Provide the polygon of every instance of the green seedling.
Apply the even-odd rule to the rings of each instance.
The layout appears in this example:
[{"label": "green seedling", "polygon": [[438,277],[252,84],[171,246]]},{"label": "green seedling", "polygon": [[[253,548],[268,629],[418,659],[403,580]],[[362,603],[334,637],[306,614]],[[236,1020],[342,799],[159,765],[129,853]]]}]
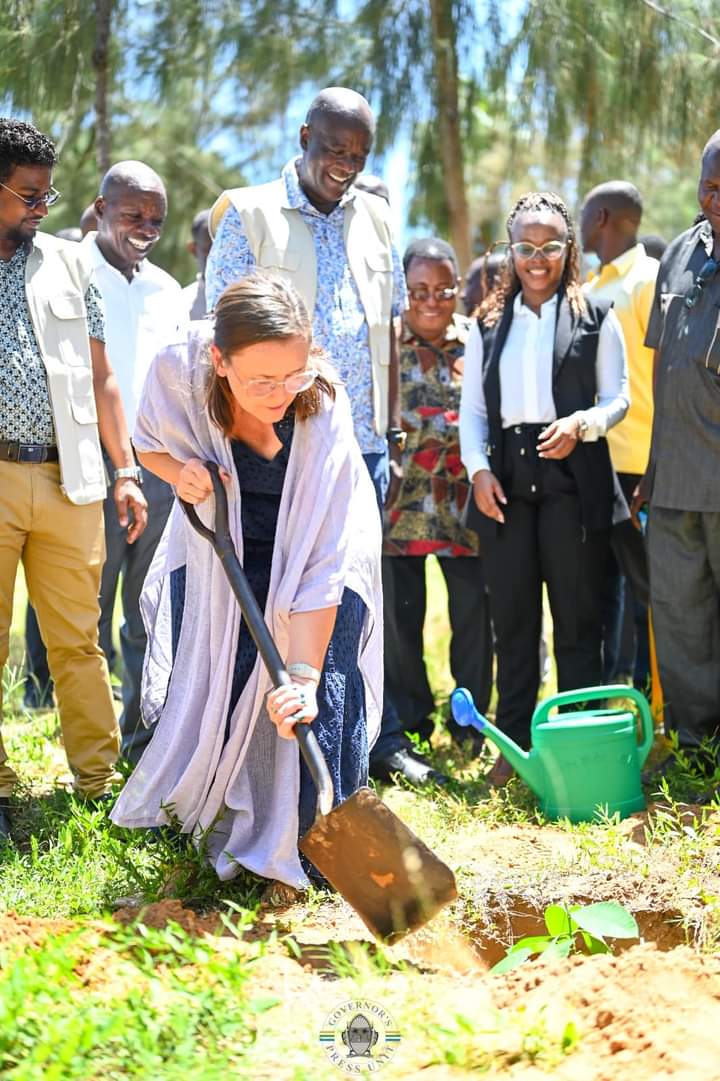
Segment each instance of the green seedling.
[{"label": "green seedling", "polygon": [[636,920],[625,908],[615,901],[593,903],[585,906],[573,905],[567,907],[554,904],[545,909],[544,918],[548,934],[523,937],[512,945],[504,958],[490,970],[492,974],[500,974],[513,970],[533,957],[542,954],[548,957],[564,958],[584,947],[589,954],[611,953],[605,938],[623,939],[640,937]]}]

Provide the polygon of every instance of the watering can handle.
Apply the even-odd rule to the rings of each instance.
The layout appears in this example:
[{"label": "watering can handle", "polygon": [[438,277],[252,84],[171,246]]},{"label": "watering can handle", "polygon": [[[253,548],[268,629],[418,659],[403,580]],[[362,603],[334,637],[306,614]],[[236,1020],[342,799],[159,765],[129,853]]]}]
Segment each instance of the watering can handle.
[{"label": "watering can handle", "polygon": [[635,688],[624,685],[611,685],[576,690],[557,693],[539,704],[534,711],[531,726],[532,733],[541,725],[548,721],[551,710],[559,706],[584,703],[594,700],[629,699],[637,706],[640,715],[642,735],[639,751],[640,766],[643,765],[652,747],[654,739],[654,727],[648,703],[644,695]]},{"label": "watering can handle", "polygon": [[[230,532],[227,495],[217,464],[208,460],[205,464],[211,476],[215,499],[215,532],[202,522],[194,506],[177,497],[180,504],[193,529],[210,542],[222,564],[247,625],[275,688],[286,685],[292,682],[265,621],[262,612],[238,558]],[[318,794],[318,812],[324,816],[332,810],[334,795],[332,779],[317,739],[307,724],[297,723],[294,732],[302,755],[309,769]]]}]

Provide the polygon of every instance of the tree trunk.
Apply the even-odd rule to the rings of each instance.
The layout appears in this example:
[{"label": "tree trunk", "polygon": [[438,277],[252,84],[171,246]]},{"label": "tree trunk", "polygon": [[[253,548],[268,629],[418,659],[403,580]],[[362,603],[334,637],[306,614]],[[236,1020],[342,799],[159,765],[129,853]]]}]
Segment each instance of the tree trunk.
[{"label": "tree trunk", "polygon": [[113,0],[94,0],[95,18],[95,45],[92,55],[92,65],[95,76],[95,148],[97,169],[102,177],[109,168],[111,163],[111,135],[108,114],[108,87],[109,81],[111,28]]},{"label": "tree trunk", "polygon": [[452,10],[452,0],[430,0],[431,27],[433,42],[433,62],[435,81],[435,103],[449,217],[450,239],[456,252],[461,273],[465,273],[473,258],[468,207],[464,175],[464,158],[459,119],[458,66],[455,23]]}]

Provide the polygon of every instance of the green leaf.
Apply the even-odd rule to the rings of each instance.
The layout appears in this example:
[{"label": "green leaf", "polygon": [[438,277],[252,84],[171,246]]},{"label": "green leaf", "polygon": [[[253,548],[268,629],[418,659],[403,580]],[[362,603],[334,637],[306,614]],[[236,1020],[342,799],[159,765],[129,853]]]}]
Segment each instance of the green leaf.
[{"label": "green leaf", "polygon": [[592,935],[584,931],[580,931],[585,945],[590,955],[602,954],[610,952],[610,948],[603,940]]},{"label": "green leaf", "polygon": [[541,953],[549,947],[554,939],[547,935],[539,935],[537,936],[527,936],[520,939],[515,942],[508,952],[510,953],[515,952],[519,949],[528,949],[533,953]]},{"label": "green leaf", "polygon": [[545,958],[566,958],[571,952],[573,945],[573,938],[569,936],[565,936],[551,943],[544,953]]},{"label": "green leaf", "polygon": [[592,904],[581,908],[574,913],[573,917],[578,926],[598,938],[608,937],[615,938],[630,938],[639,937],[639,931],[637,923],[632,915],[616,902],[609,901]]},{"label": "green leaf", "polygon": [[532,951],[524,948],[514,952],[510,952],[500,961],[490,969],[490,974],[497,975],[511,971],[518,967],[530,958]]},{"label": "green leaf", "polygon": [[549,933],[553,938],[562,935],[570,934],[573,929],[571,925],[572,921],[567,911],[563,906],[552,904],[545,909],[544,916],[545,924]]}]

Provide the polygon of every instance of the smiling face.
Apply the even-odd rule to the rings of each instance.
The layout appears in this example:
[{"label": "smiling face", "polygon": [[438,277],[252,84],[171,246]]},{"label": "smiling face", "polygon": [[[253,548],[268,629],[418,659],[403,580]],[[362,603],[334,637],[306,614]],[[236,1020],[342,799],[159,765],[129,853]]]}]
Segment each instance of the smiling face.
[{"label": "smiling face", "polygon": [[34,237],[41,222],[47,216],[48,208],[42,203],[32,210],[18,196],[25,198],[33,198],[47,193],[52,185],[52,169],[47,166],[30,166],[20,165],[15,167],[7,178],[3,181],[12,192],[0,187],[0,239],[17,246]]},{"label": "smiling face", "polygon": [[326,212],[332,210],[362,171],[372,147],[373,134],[368,124],[361,116],[354,118],[347,114],[336,116],[332,114],[322,114],[309,126],[304,124],[300,130],[300,142],[303,152],[299,170],[300,182],[310,202],[319,210]]},{"label": "smiling face", "polygon": [[127,277],[131,277],[136,266],[145,258],[160,239],[167,212],[167,201],[164,191],[159,189],[145,189],[120,184],[112,186],[107,196],[97,198],[95,205],[98,222],[97,242],[105,259]]},{"label": "smiling face", "polygon": [[[529,258],[521,258],[513,250],[512,257],[514,267],[521,284],[524,302],[535,311],[555,294],[561,282],[567,258],[567,246],[559,258],[549,259],[537,251]],[[566,223],[560,214],[546,210],[520,213],[513,223],[510,236],[512,245],[523,241],[539,247],[550,241],[567,242],[568,236]]]},{"label": "smiling face", "polygon": [[[262,423],[267,425],[279,422],[297,395],[284,388],[283,381],[294,375],[300,375],[308,366],[309,344],[306,338],[298,336],[290,338],[266,341],[247,346],[225,357],[215,345],[211,349],[212,360],[218,375],[226,378],[236,404],[243,411]],[[249,380],[263,380],[277,383],[269,394],[260,397],[253,395],[247,385]]]},{"label": "smiling face", "polygon": [[709,222],[716,236],[720,236],[720,149],[707,153],[703,160],[701,175],[698,188],[698,201],[705,216]]},{"label": "smiling face", "polygon": [[440,291],[454,289],[458,283],[454,266],[450,260],[416,258],[412,259],[407,268],[406,277],[409,296],[409,308],[405,315],[405,320],[412,333],[434,344],[440,343],[444,339],[447,328],[452,321],[456,305],[456,295],[443,299],[439,297]]}]

